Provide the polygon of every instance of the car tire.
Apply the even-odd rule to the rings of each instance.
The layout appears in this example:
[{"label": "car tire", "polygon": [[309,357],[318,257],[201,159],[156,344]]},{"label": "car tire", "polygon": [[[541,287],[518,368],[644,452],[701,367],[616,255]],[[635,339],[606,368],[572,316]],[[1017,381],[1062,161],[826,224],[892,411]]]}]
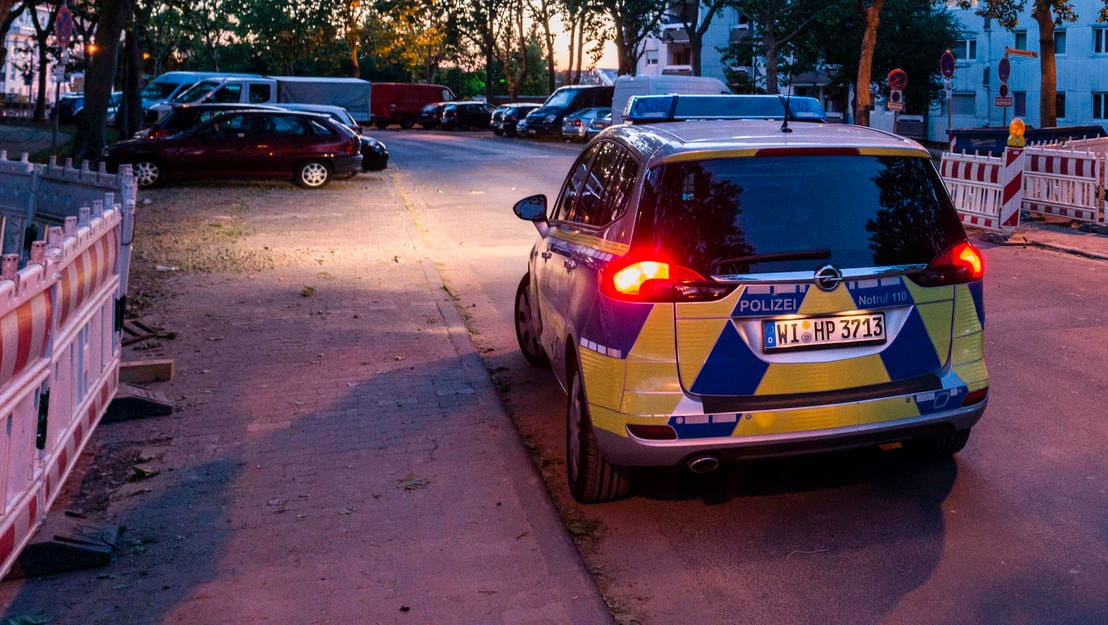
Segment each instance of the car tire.
[{"label": "car tire", "polygon": [[400,128],[407,130],[413,128],[414,124],[414,120],[409,117],[403,117],[400,121]]},{"label": "car tire", "polygon": [[389,123],[387,122],[382,121],[378,121],[373,124],[380,130],[384,130],[388,127]]},{"label": "car tire", "polygon": [[522,354],[528,363],[535,367],[545,367],[550,364],[538,340],[534,327],[534,311],[530,301],[530,283],[529,274],[525,274],[520,281],[516,292],[514,312],[516,338]]},{"label": "car tire", "polygon": [[632,490],[631,468],[610,464],[601,455],[589,413],[579,366],[571,374],[567,405],[566,447],[567,451],[567,477],[570,491],[575,500],[581,503],[597,503],[616,500],[628,497]]},{"label": "car tire", "polygon": [[131,162],[132,170],[134,175],[135,181],[139,188],[152,188],[164,183],[166,176],[166,169],[164,164],[160,160],[153,158],[138,158]]},{"label": "car tire", "polygon": [[325,162],[317,160],[311,160],[303,163],[296,169],[295,182],[300,186],[313,189],[323,187],[329,182],[332,177],[332,173],[330,168]]},{"label": "car tire", "polygon": [[946,432],[904,442],[905,448],[918,457],[930,459],[943,458],[949,458],[962,450],[967,443],[971,433],[971,428]]}]

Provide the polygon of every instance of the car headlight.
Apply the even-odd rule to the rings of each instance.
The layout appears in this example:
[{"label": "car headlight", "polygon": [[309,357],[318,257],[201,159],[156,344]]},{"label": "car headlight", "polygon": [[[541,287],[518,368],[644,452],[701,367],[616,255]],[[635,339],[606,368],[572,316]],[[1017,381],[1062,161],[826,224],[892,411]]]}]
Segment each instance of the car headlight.
[{"label": "car headlight", "polygon": [[545,119],[546,123],[550,124],[554,123],[557,119],[557,115],[548,115]]}]

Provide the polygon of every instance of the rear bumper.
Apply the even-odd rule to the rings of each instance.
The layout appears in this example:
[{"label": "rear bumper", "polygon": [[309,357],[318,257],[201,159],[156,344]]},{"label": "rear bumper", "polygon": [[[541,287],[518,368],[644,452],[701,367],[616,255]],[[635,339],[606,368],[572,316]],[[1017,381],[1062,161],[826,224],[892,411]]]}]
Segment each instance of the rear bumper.
[{"label": "rear bumper", "polygon": [[356,173],[362,170],[362,155],[359,153],[351,156],[337,156],[332,159],[335,174]]},{"label": "rear bumper", "polygon": [[[595,432],[600,451],[611,464],[626,466],[675,466],[694,456],[708,454],[716,457],[724,463],[747,459],[790,456],[892,443],[941,433],[968,429],[978,422],[987,406],[987,399],[978,403],[941,412],[901,419],[861,425],[769,435],[751,436],[734,435],[665,441],[641,439],[627,433],[624,437],[598,428]],[[736,415],[722,415],[733,420]]]}]

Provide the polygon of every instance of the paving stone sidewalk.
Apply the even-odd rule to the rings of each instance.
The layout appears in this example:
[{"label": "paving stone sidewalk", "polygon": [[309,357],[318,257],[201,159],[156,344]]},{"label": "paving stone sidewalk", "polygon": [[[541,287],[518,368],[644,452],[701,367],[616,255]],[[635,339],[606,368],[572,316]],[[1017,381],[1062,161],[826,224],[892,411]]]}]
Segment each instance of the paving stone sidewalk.
[{"label": "paving stone sidewalk", "polygon": [[[338,182],[323,191],[299,194],[296,207],[270,208],[256,216],[261,229],[253,243],[274,252],[292,252],[303,261],[256,273],[183,275],[172,280],[164,324],[178,335],[169,348],[178,368],[175,380],[158,386],[178,404],[171,417],[102,425],[95,435],[102,445],[145,440],[143,468],[159,474],[126,486],[113,496],[109,517],[126,528],[117,559],[107,567],[39,580],[0,584],[2,616],[45,614],[52,624],[394,624],[603,624],[612,619],[564,528],[465,331],[461,321],[388,175]],[[333,190],[344,185],[365,185],[355,204]]]}]

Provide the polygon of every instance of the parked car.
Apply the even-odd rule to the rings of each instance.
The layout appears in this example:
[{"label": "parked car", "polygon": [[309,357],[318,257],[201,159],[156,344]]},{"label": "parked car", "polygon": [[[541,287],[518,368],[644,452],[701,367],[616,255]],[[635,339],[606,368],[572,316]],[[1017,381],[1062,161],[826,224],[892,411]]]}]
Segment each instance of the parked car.
[{"label": "parked car", "polygon": [[288,111],[240,110],[223,113],[185,132],[154,139],[131,139],[104,147],[103,158],[113,172],[123,163],[131,164],[139,187],[150,187],[172,179],[199,178],[291,178],[295,183],[308,188],[318,188],[328,183],[333,176],[360,171],[362,160],[360,140],[357,134],[345,126],[317,114]]},{"label": "parked car", "polygon": [[439,102],[425,105],[421,111],[416,121],[423,129],[433,129],[441,124],[441,117],[443,110],[450,102]]},{"label": "parked car", "polygon": [[236,110],[280,110],[275,107],[264,105],[260,105],[217,103],[207,103],[203,104],[175,104],[167,115],[149,127],[135,132],[133,139],[165,137],[185,131],[207,121],[224,112]]},{"label": "parked car", "polygon": [[346,126],[358,134],[361,142],[362,164],[362,171],[379,171],[387,168],[388,158],[388,152],[384,143],[363,133],[359,124],[345,108],[333,105],[315,104],[286,103],[278,106],[282,109],[318,113]]},{"label": "parked car", "polygon": [[500,127],[503,134],[510,136],[516,136],[521,133],[518,125],[526,116],[531,111],[537,109],[541,105],[533,103],[517,103],[510,106],[504,113],[501,118]]},{"label": "parked car", "polygon": [[604,129],[612,125],[614,113],[612,109],[609,109],[606,114],[599,115],[590,121],[587,128],[586,133],[587,140],[590,140],[599,134]]},{"label": "parked car", "polygon": [[491,109],[483,102],[452,102],[443,107],[440,120],[441,126],[445,129],[462,129],[471,127],[488,128],[490,123]]},{"label": "parked car", "polygon": [[927,150],[912,140],[864,127],[796,121],[705,119],[680,108],[675,95],[663,115],[652,115],[606,129],[573,163],[557,198],[549,205],[545,195],[526,197],[513,207],[517,217],[532,221],[539,232],[517,291],[514,316],[520,349],[528,362],[549,367],[567,395],[567,473],[571,493],[580,502],[597,502],[630,495],[635,467],[682,465],[695,472],[713,471],[721,462],[893,443],[926,457],[945,457],[961,451],[986,407],[990,384],[984,358],[983,259],[969,240]]},{"label": "parked car", "polygon": [[588,138],[588,129],[591,122],[602,115],[607,115],[610,120],[612,109],[608,107],[594,107],[592,108],[584,109],[568,115],[564,118],[561,131],[562,137],[574,141],[586,141]]},{"label": "parked car", "polygon": [[501,104],[492,111],[490,119],[490,127],[497,136],[502,135],[503,131],[501,127],[504,112],[511,107],[511,104]]},{"label": "parked car", "polygon": [[84,93],[68,93],[60,96],[52,111],[52,115],[57,117],[59,124],[70,124],[76,122],[76,112],[83,107]]},{"label": "parked car", "polygon": [[526,126],[528,135],[535,137],[560,137],[562,122],[565,116],[583,109],[593,107],[612,107],[613,87],[593,85],[573,85],[559,88],[547,98],[541,107],[529,113]]}]

